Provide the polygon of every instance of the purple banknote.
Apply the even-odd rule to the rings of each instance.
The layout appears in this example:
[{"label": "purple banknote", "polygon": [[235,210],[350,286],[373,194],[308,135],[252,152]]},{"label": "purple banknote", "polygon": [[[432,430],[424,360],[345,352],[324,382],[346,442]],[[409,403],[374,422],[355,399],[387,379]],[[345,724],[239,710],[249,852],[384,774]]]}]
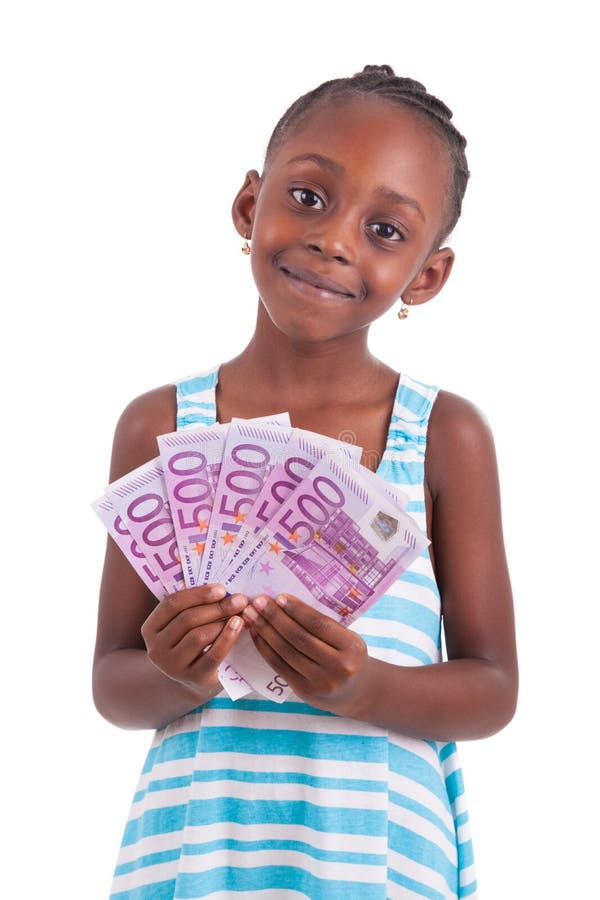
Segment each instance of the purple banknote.
[{"label": "purple banknote", "polygon": [[[251,596],[262,592],[272,596],[282,593],[291,594],[345,625],[349,625],[372,605],[426,547],[428,542],[418,526],[391,497],[363,472],[324,457],[283,503],[258,536],[260,540],[243,557],[224,583],[228,591],[238,591]],[[242,635],[226,661],[262,695],[281,701],[289,695],[289,690],[274,680],[274,673],[258,653],[248,635]]]},{"label": "purple banknote", "polygon": [[125,526],[121,517],[114,507],[110,499],[104,495],[92,504],[94,510],[115,542],[144,583],[157,599],[161,600],[168,594],[161,581],[152,569],[147,558],[140,550],[134,538]]},{"label": "purple banknote", "polygon": [[227,433],[229,425],[218,425],[191,430],[185,430],[161,436],[157,438],[172,518],[186,587],[194,587],[202,583],[202,562]]},{"label": "purple banknote", "polygon": [[220,475],[215,494],[214,503],[209,525],[203,561],[202,581],[206,583],[215,582],[217,574],[221,571],[246,518],[274,465],[282,457],[291,433],[291,428],[263,425],[235,421],[230,424],[225,445]]},{"label": "purple banknote", "polygon": [[105,493],[121,516],[125,526],[131,533],[141,551],[149,561],[152,569],[158,576],[169,594],[179,591],[184,585],[183,573],[167,497],[162,466],[159,459],[154,459],[108,486]]}]

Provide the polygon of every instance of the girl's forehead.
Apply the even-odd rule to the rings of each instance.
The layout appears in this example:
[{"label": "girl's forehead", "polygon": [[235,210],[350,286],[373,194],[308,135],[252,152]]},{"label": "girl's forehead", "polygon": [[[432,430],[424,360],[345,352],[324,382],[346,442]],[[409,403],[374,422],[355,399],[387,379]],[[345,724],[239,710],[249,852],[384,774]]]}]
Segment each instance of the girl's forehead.
[{"label": "girl's forehead", "polygon": [[[445,194],[449,176],[449,154],[440,137],[418,112],[405,105],[379,97],[361,98],[331,98],[310,108],[301,120],[292,127],[277,149],[269,166],[275,164],[280,171],[319,158],[337,163],[339,176],[361,176],[366,180],[383,179],[387,182],[411,182],[413,189],[439,199],[440,190]],[[335,174],[335,165],[329,169]]]},{"label": "girl's forehead", "polygon": [[373,131],[377,131],[379,141],[383,130],[393,141],[403,134],[406,141],[410,140],[440,145],[440,139],[422,113],[406,104],[376,96],[362,96],[330,97],[316,103],[307,109],[301,118],[291,126],[280,147],[297,140],[326,140],[337,139],[338,143],[349,142],[356,144],[355,137],[359,134],[364,139]]}]

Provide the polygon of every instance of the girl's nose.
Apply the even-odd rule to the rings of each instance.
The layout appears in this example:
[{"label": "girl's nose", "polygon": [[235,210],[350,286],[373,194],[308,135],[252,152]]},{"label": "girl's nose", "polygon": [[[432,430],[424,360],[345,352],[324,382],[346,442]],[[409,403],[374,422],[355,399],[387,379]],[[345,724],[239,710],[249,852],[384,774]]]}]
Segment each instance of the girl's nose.
[{"label": "girl's nose", "polygon": [[341,223],[335,225],[332,221],[328,226],[305,235],[304,244],[311,252],[321,254],[326,257],[345,265],[354,263],[356,252],[353,240],[349,233],[348,226]]},{"label": "girl's nose", "polygon": [[314,252],[323,254],[343,264],[348,264],[349,261],[346,254],[342,252],[334,253],[336,252],[326,252],[322,243],[307,243],[308,249]]}]

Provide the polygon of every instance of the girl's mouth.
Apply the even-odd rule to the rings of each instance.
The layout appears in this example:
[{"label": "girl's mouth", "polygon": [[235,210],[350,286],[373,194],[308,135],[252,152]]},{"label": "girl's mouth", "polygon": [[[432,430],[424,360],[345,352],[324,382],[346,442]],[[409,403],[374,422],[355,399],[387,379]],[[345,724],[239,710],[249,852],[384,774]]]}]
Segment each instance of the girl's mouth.
[{"label": "girl's mouth", "polygon": [[346,286],[324,275],[300,268],[286,265],[278,265],[279,270],[295,283],[296,287],[304,293],[314,295],[322,295],[324,300],[333,297],[337,299],[356,299],[357,295]]}]

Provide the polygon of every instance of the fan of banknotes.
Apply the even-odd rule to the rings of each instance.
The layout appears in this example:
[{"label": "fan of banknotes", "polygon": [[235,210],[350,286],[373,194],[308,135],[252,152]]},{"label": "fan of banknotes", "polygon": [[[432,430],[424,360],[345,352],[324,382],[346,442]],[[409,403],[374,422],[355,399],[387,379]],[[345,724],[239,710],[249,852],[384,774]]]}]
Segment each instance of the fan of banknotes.
[{"label": "fan of banknotes", "polygon": [[[157,437],[159,456],[108,486],[103,496],[93,503],[94,510],[147,587],[159,600],[181,589],[209,583],[223,583],[228,592],[248,595],[290,593],[347,626],[365,612],[428,545],[417,523],[405,511],[407,495],[360,464],[361,448],[291,426],[287,413],[262,419],[233,419],[231,423],[196,427]],[[252,691],[281,703],[292,691],[258,653],[248,633],[243,632],[219,669],[219,679],[230,697],[237,699]]]}]

